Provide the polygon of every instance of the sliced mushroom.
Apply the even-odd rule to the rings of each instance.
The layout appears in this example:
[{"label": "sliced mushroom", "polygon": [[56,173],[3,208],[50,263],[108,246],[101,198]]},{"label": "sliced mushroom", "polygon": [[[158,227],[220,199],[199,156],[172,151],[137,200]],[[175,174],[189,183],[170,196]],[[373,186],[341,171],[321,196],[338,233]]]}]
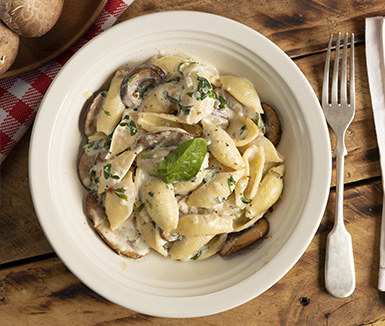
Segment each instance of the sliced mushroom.
[{"label": "sliced mushroom", "polygon": [[106,93],[104,92],[100,92],[95,95],[95,96],[90,103],[88,107],[87,113],[84,125],[84,134],[88,137],[96,133],[96,124],[98,115],[104,103],[106,97]]},{"label": "sliced mushroom", "polygon": [[86,208],[87,214],[93,223],[94,228],[110,247],[119,254],[130,258],[137,259],[147,255],[150,251],[147,245],[143,244],[141,237],[137,234],[131,237],[128,236],[132,227],[128,227],[123,224],[112,232],[108,220],[108,219],[103,208],[98,202],[94,194],[93,193],[89,193],[86,199]]},{"label": "sliced mushroom", "polygon": [[136,67],[127,74],[124,78],[121,85],[120,94],[122,101],[128,108],[135,109],[141,104],[142,99],[144,95],[156,85],[161,83],[166,80],[166,74],[160,67],[150,64],[143,64]]},{"label": "sliced mushroom", "polygon": [[150,149],[157,147],[162,147],[177,146],[195,137],[191,134],[177,130],[163,130],[161,131],[151,133],[147,133],[137,138],[136,143],[137,148],[142,146],[143,150]]},{"label": "sliced mushroom", "polygon": [[80,156],[78,162],[78,174],[83,186],[89,189],[91,185],[90,172],[90,171],[94,164],[96,159],[96,155],[88,155],[84,150],[83,152]]},{"label": "sliced mushroom", "polygon": [[263,217],[257,221],[254,225],[247,229],[241,232],[237,233],[233,233],[229,235],[225,243],[221,249],[218,253],[221,256],[225,256],[231,253],[233,253],[253,243],[257,240],[263,237],[268,233],[269,227],[269,223],[267,219]]},{"label": "sliced mushroom", "polygon": [[278,115],[274,109],[270,105],[266,103],[262,103],[262,105],[264,112],[262,115],[262,118],[265,124],[265,136],[275,145],[273,146],[277,146],[281,138],[281,126],[280,121]]},{"label": "sliced mushroom", "polygon": [[225,130],[227,129],[230,123],[230,118],[224,113],[222,109],[214,108],[213,112],[208,116],[204,119],[209,122],[211,122],[210,123],[220,127]]}]

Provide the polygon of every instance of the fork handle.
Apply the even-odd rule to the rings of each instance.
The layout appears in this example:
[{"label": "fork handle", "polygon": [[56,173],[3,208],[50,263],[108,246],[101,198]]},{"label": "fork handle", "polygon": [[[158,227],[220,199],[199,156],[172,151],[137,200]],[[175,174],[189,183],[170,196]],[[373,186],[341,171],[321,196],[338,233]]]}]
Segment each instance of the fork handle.
[{"label": "fork handle", "polygon": [[328,236],[326,244],[325,271],[325,286],[328,292],[334,296],[340,298],[346,297],[352,294],[355,288],[355,277],[353,251],[351,235],[347,231],[344,225],[343,210],[344,169],[344,153],[340,149],[336,154],[337,185],[336,186],[336,211],[334,227]]}]

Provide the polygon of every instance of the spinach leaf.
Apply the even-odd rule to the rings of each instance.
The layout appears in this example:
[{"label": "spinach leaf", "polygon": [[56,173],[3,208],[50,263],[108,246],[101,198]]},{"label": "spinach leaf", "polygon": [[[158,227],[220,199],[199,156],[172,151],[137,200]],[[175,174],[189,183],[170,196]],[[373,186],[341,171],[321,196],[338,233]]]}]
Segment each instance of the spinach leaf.
[{"label": "spinach leaf", "polygon": [[207,152],[207,145],[204,139],[200,138],[194,138],[183,143],[174,150],[169,153],[161,162],[158,167],[155,176],[161,178],[166,184],[170,184],[174,182],[187,181],[196,176],[200,169]]}]

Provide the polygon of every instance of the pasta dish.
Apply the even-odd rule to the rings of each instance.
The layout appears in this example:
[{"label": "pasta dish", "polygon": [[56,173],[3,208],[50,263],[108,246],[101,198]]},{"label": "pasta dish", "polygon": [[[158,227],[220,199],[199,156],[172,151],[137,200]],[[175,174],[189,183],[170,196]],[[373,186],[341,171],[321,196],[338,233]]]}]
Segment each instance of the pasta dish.
[{"label": "pasta dish", "polygon": [[135,259],[145,256],[152,250],[176,260],[188,261],[207,258],[217,253],[223,256],[241,249],[267,233],[268,221],[264,216],[280,197],[283,189],[284,159],[276,147],[280,137],[279,119],[272,120],[269,115],[278,118],[274,110],[268,105],[261,102],[257,92],[249,81],[239,76],[221,75],[215,67],[200,60],[175,56],[161,56],[151,58],[144,63],[117,70],[105,90],[96,93],[87,105],[84,126],[84,133],[88,141],[82,148],[78,164],[79,175],[82,183],[89,191],[86,201],[86,211],[95,229],[108,245],[120,254]]}]

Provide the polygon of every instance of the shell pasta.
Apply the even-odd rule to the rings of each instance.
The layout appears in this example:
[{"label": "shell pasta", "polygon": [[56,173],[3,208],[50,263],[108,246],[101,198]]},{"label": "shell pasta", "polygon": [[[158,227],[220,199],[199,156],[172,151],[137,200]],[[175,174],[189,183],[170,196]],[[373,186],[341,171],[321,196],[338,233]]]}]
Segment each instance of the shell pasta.
[{"label": "shell pasta", "polygon": [[[86,142],[79,156],[78,169],[81,182],[88,190],[86,211],[95,229],[106,243],[119,254],[135,259],[143,257],[153,251],[175,260],[192,261],[207,258],[219,252],[230,241],[236,243],[236,236],[255,225],[278,200],[283,192],[285,163],[275,144],[264,135],[268,126],[263,123],[263,106],[257,92],[251,83],[239,76],[221,75],[216,68],[195,58],[172,56],[152,57],[144,63],[116,71],[106,90],[97,93],[87,105],[85,132]],[[237,244],[240,249],[246,245]]]}]

